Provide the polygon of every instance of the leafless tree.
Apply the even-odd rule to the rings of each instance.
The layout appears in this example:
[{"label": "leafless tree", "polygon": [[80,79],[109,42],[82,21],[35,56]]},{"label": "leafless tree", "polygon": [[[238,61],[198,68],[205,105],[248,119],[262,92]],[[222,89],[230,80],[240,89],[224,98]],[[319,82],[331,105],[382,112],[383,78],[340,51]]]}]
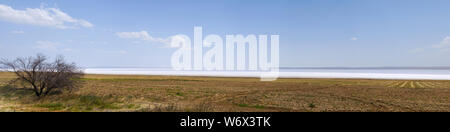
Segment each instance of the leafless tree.
[{"label": "leafless tree", "polygon": [[30,86],[34,92],[36,96],[41,97],[45,96],[53,92],[67,90],[73,90],[77,88],[79,79],[83,76],[83,72],[77,67],[75,63],[66,63],[62,56],[57,57],[54,62],[47,62],[47,57],[43,55],[39,54],[35,57],[18,58],[12,61],[4,60],[0,61],[0,64],[5,68],[15,73],[19,77],[15,80],[24,82]]}]

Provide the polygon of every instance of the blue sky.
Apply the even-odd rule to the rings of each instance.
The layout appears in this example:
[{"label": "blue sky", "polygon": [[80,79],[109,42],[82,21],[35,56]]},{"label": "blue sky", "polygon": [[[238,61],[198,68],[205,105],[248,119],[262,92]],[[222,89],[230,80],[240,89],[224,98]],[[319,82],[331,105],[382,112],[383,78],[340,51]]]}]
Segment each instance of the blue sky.
[{"label": "blue sky", "polygon": [[[341,67],[414,66],[450,66],[450,4],[449,0],[266,0],[134,0],[0,0],[0,58],[12,58],[20,56],[29,56],[38,53],[43,53],[49,56],[64,55],[67,59],[85,67],[170,67],[170,57],[176,49],[168,48],[161,40],[177,34],[185,34],[193,37],[193,26],[203,26],[203,35],[210,34],[217,34],[223,36],[230,34],[259,34],[280,35],[280,65],[284,67]],[[121,37],[118,33],[134,33],[143,33],[146,39]]]}]

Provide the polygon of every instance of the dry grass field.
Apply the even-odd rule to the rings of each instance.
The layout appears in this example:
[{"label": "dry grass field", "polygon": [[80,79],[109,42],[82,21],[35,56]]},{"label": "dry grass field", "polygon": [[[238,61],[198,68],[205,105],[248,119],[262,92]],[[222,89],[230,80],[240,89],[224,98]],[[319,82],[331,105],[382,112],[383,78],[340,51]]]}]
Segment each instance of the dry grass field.
[{"label": "dry grass field", "polygon": [[76,91],[57,94],[39,99],[34,96],[32,92],[20,88],[16,88],[12,85],[8,85],[8,81],[15,77],[12,73],[0,73],[0,111],[50,111],[55,112],[78,111],[99,111],[150,112],[173,112],[177,111],[186,112],[274,112],[299,112],[370,111],[381,111],[385,112],[396,111],[450,111],[450,81],[404,80],[373,80],[351,79],[282,79],[272,82],[261,82],[256,78],[229,78],[195,77],[144,76],[106,75],[87,75],[81,80],[83,87]]}]

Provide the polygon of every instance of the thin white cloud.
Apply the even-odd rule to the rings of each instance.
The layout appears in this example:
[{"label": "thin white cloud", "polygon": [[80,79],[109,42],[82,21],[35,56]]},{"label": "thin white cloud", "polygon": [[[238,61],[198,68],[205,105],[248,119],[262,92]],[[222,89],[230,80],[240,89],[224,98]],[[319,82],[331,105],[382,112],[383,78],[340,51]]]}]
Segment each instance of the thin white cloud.
[{"label": "thin white cloud", "polygon": [[73,49],[69,48],[65,48],[61,50],[65,52],[70,52],[75,51]]},{"label": "thin white cloud", "polygon": [[142,42],[140,41],[132,41],[132,43],[136,44],[140,44]]},{"label": "thin white cloud", "polygon": [[412,49],[408,52],[415,53],[421,53],[425,51],[425,49],[423,48],[414,48],[416,49]]},{"label": "thin white cloud", "polygon": [[115,55],[119,54],[124,55],[124,54],[128,54],[129,52],[125,50],[104,50],[100,49],[96,51],[99,53],[106,54],[117,54]]},{"label": "thin white cloud", "polygon": [[351,38],[350,39],[350,40],[355,41],[359,39],[357,37],[353,37]]},{"label": "thin white cloud", "polygon": [[36,44],[36,48],[49,51],[58,51],[58,46],[61,44],[57,42],[45,41],[37,41]]},{"label": "thin white cloud", "polygon": [[37,8],[28,8],[24,10],[17,10],[7,5],[0,4],[0,20],[21,24],[38,25],[38,26],[55,27],[61,29],[75,28],[82,27],[93,27],[93,24],[85,20],[72,18],[71,16],[57,8],[43,8],[45,7]]},{"label": "thin white cloud", "polygon": [[119,53],[122,54],[127,54],[128,52],[124,50],[120,50]]},{"label": "thin white cloud", "polygon": [[[128,39],[135,39],[143,41],[150,42],[162,43],[168,45],[170,44],[170,38],[172,37],[166,38],[159,38],[150,36],[148,32],[146,31],[142,31],[138,32],[117,32],[116,34],[119,38]],[[137,41],[132,41],[135,42]]]},{"label": "thin white cloud", "polygon": [[98,44],[105,45],[109,43],[110,42],[104,41],[90,41],[89,44]]},{"label": "thin white cloud", "polygon": [[14,30],[10,32],[12,33],[10,34],[24,34],[26,32],[18,30]]},{"label": "thin white cloud", "polygon": [[442,40],[440,44],[433,45],[432,47],[435,48],[442,49],[446,48],[450,48],[450,36],[445,37],[443,40]]}]

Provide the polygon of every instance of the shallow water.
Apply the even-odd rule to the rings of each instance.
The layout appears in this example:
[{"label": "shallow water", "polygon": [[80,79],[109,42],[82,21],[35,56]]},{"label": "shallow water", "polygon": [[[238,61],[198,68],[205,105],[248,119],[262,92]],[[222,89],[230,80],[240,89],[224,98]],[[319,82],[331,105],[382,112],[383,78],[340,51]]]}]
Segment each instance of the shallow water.
[{"label": "shallow water", "polygon": [[[280,69],[279,76],[281,78],[350,78],[373,79],[408,79],[431,80],[450,80],[450,69],[440,68],[394,68],[309,68],[286,68],[284,69]],[[266,72],[244,71],[176,71],[169,68],[86,68],[85,72],[89,74],[104,74],[127,75],[158,75],[181,76],[203,76],[226,77],[260,77],[261,74],[268,73]]]}]

